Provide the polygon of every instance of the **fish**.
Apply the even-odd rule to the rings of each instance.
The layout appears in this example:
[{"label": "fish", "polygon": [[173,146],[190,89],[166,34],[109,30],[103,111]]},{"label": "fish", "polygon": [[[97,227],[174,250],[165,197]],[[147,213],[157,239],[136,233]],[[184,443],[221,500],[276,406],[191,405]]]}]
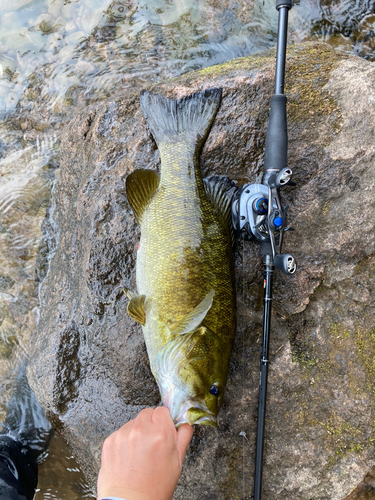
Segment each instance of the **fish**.
[{"label": "fish", "polygon": [[231,200],[235,188],[226,177],[213,176],[203,181],[199,161],[199,156],[221,103],[222,89],[210,88],[176,100],[143,90],[140,96],[141,109],[160,153],[161,162],[160,175],[152,169],[135,169],[126,179],[126,191],[128,202],[141,228],[141,233],[136,262],[136,292],[125,288],[129,300],[127,313],[142,326],[151,369],[159,388],[162,404],[168,407],[176,428],[183,424],[217,426],[217,415],[222,406],[232,348],[236,330],[234,276],[232,249]]}]

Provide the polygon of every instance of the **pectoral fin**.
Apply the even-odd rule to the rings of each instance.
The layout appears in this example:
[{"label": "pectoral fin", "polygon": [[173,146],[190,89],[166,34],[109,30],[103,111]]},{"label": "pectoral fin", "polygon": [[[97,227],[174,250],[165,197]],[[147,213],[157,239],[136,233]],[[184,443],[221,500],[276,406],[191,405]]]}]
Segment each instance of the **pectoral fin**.
[{"label": "pectoral fin", "polygon": [[146,323],[146,316],[145,305],[146,295],[138,295],[138,296],[131,298],[130,302],[128,303],[127,310],[128,313],[131,317],[133,319],[139,323],[144,326]]},{"label": "pectoral fin", "polygon": [[159,186],[160,177],[158,173],[152,170],[146,169],[137,169],[128,176],[126,180],[126,190],[128,201],[139,224],[142,224],[142,217],[146,208],[147,208]]},{"label": "pectoral fin", "polygon": [[193,331],[199,327],[212,305],[214,294],[215,296],[215,291],[212,289],[200,303],[198,306],[197,306],[173,327],[169,330],[174,334],[179,335],[183,335],[189,332]]}]

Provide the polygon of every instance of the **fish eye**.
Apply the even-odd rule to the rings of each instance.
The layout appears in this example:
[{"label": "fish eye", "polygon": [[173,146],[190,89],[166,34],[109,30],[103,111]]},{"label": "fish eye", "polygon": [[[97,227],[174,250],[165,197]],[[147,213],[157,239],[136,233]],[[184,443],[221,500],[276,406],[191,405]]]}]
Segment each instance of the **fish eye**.
[{"label": "fish eye", "polygon": [[220,394],[220,388],[218,387],[218,383],[214,383],[211,387],[209,391],[211,395],[215,396],[219,396]]}]

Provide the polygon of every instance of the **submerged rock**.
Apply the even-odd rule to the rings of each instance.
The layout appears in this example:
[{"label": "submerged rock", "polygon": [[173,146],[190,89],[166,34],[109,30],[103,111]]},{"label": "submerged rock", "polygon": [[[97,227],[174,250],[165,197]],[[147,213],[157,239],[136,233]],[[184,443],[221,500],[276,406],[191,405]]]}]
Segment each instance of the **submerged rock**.
[{"label": "submerged rock", "polygon": [[[300,269],[293,278],[276,273],[272,327],[263,499],[342,500],[364,479],[374,463],[375,315],[375,241],[374,237],[375,121],[375,65],[359,58],[340,54],[323,44],[306,44],[288,49],[287,77],[289,149],[289,165],[295,172],[296,186],[283,191],[284,201],[290,204],[289,219],[296,232],[286,234],[284,250],[296,256]],[[94,486],[100,462],[100,449],[105,437],[135,416],[143,407],[159,405],[159,392],[150,370],[140,327],[128,317],[123,287],[134,287],[136,250],[140,232],[125,198],[125,177],[136,168],[160,168],[160,156],[140,110],[138,95],[127,90],[108,101],[80,111],[65,129],[60,166],[45,232],[50,248],[49,271],[41,286],[39,332],[28,370],[31,386],[53,422],[67,440],[89,480]],[[224,402],[217,429],[197,427],[186,457],[183,472],[174,499],[247,499],[252,493],[263,289],[260,258],[256,244],[238,241],[235,250],[238,315],[238,329]],[[223,101],[201,156],[202,174],[227,175],[239,183],[260,181],[270,100],[274,85],[274,50],[199,71],[151,87],[151,91],[175,98],[212,86],[223,87]]]}]

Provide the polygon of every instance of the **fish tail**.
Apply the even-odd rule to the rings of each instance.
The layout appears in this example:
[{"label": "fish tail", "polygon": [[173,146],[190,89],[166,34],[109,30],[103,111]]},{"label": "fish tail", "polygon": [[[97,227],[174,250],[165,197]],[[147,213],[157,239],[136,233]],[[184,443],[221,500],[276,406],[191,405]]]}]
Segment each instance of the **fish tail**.
[{"label": "fish tail", "polygon": [[178,100],[174,100],[143,90],[140,95],[140,103],[143,114],[151,130],[153,136],[158,146],[163,142],[173,142],[179,139],[195,141],[197,148],[201,147],[204,143],[215,117],[221,102],[222,88],[211,88],[193,94]]}]

